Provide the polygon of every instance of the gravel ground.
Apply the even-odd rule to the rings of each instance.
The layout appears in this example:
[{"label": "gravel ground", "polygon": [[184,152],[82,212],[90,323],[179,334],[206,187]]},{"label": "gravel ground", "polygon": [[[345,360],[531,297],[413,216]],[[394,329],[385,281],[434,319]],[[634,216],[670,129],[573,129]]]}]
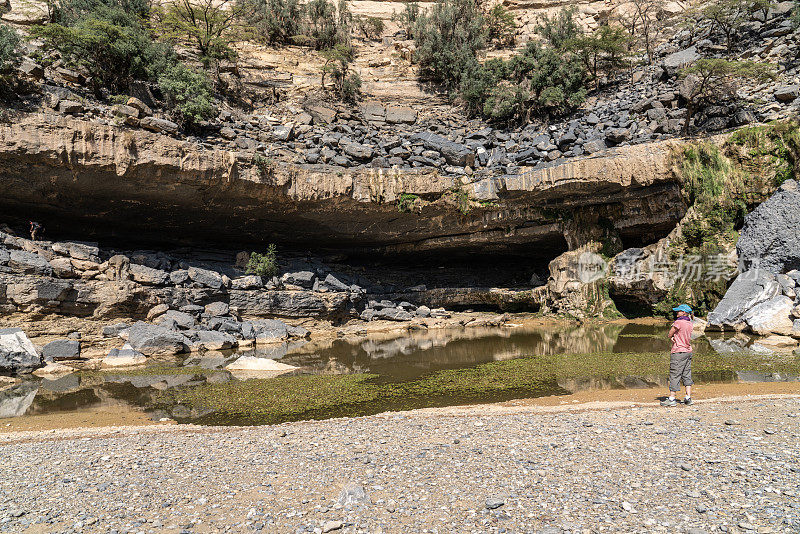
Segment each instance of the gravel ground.
[{"label": "gravel ground", "polygon": [[532,407],[504,411],[497,408],[442,409],[266,427],[210,428],[172,426],[81,431],[75,430],[4,434],[0,443],[0,532],[533,532],[800,532],[800,395],[721,402],[705,402],[668,409],[657,407],[545,410]]}]

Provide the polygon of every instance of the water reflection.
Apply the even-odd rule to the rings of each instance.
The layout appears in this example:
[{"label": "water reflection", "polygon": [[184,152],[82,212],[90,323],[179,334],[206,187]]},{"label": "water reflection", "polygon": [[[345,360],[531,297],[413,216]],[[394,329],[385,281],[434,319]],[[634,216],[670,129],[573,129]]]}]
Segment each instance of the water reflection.
[{"label": "water reflection", "polygon": [[[159,392],[195,387],[204,384],[235,381],[259,374],[233,372],[226,368],[242,357],[268,359],[275,363],[271,368],[294,369],[291,373],[314,374],[374,373],[389,381],[408,381],[442,370],[473,367],[488,362],[538,355],[665,352],[669,350],[665,327],[630,324],[601,325],[527,329],[502,327],[439,330],[417,330],[404,333],[379,333],[368,336],[293,342],[241,352],[208,352],[172,362],[156,362],[135,372],[114,370],[98,372],[78,372],[52,379],[33,378],[0,390],[0,418],[77,411],[125,404],[147,410],[157,419],[163,417],[191,420],[207,415],[198,410],[179,405],[156,407],[155,400]],[[552,391],[567,393],[593,389],[604,389],[666,387],[666,374],[640,376],[553,378]],[[713,352],[722,355],[738,353],[766,354],[761,347],[746,335],[695,339],[696,353]],[[719,382],[797,380],[797,377],[750,370],[720,370],[696,374],[696,380],[703,382]]]}]

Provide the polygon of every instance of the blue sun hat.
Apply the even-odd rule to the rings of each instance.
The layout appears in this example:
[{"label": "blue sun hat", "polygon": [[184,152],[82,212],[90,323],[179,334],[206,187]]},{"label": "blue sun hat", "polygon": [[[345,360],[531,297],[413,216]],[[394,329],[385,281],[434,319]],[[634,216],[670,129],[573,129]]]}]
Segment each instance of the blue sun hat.
[{"label": "blue sun hat", "polygon": [[682,311],[691,315],[692,311],[691,307],[686,304],[682,304],[678,306],[671,309],[674,311]]}]

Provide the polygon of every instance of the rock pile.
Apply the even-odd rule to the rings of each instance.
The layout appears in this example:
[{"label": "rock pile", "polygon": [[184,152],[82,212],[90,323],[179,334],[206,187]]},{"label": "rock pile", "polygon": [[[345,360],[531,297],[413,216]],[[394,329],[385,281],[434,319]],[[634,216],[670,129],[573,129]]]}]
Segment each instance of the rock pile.
[{"label": "rock pile", "polygon": [[[768,120],[796,115],[800,107],[800,72],[796,63],[789,61],[800,52],[800,32],[791,21],[791,2],[779,2],[765,12],[755,11],[736,39],[742,54],[733,54],[725,47],[725,37],[713,25],[704,22],[692,30],[681,30],[655,50],[656,63],[638,68],[616,80],[607,80],[588,105],[563,121],[544,126],[531,124],[521,128],[495,128],[481,120],[469,120],[449,106],[419,112],[410,106],[368,101],[353,109],[340,104],[307,101],[303,109],[290,107],[284,117],[266,111],[251,115],[235,109],[222,111],[216,118],[203,124],[203,135],[191,138],[206,148],[225,148],[239,152],[244,159],[262,158],[266,161],[339,167],[410,168],[437,168],[441,174],[456,176],[514,174],[521,168],[544,165],[561,158],[593,154],[615,146],[642,143],[679,134],[687,114],[685,84],[678,75],[680,69],[703,57],[733,57],[777,64],[778,81],[740,87],[741,102],[723,102],[704,108],[692,118],[691,126],[702,131],[716,131],[764,119]],[[57,59],[52,67],[43,68],[27,56],[19,68],[24,77],[40,80],[46,106],[58,112],[105,123],[121,123],[175,136],[182,135],[178,125],[155,112],[157,101],[146,84],[136,84],[127,103],[110,105],[95,101],[82,74],[65,68]]]}]

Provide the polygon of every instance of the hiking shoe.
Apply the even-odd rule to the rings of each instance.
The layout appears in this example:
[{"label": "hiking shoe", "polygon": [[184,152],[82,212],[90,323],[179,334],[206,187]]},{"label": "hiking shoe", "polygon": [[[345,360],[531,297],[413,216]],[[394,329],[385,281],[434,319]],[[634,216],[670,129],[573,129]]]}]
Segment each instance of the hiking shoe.
[{"label": "hiking shoe", "polygon": [[694,403],[694,402],[691,397],[688,397],[684,399],[684,404],[687,405],[693,405]]},{"label": "hiking shoe", "polygon": [[668,398],[661,401],[661,406],[669,407],[673,407],[677,405],[677,400],[675,399],[670,399]]}]

